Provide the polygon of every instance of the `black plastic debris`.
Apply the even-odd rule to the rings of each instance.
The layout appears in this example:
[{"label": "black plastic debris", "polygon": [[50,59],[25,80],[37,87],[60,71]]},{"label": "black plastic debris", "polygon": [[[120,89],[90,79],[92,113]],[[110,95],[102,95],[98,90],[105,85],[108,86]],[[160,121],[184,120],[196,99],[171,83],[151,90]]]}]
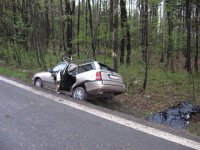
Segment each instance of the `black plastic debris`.
[{"label": "black plastic debris", "polygon": [[192,104],[188,102],[183,102],[175,106],[171,107],[161,112],[159,112],[155,114],[153,114],[147,117],[146,120],[151,121],[155,123],[158,123],[166,125],[171,127],[178,128],[186,128],[189,123],[189,118],[196,113],[200,113],[200,107]]}]

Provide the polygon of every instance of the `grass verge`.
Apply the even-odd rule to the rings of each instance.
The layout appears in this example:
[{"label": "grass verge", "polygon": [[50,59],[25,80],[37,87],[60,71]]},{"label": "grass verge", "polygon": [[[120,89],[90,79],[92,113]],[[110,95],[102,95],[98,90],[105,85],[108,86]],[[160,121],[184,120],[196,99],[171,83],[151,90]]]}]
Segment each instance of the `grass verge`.
[{"label": "grass verge", "polygon": [[34,72],[29,71],[31,70],[26,70],[22,68],[20,68],[14,65],[9,65],[2,63],[0,63],[0,74],[7,76],[12,78],[19,79],[28,83],[29,83],[32,81],[30,80],[33,73]]}]

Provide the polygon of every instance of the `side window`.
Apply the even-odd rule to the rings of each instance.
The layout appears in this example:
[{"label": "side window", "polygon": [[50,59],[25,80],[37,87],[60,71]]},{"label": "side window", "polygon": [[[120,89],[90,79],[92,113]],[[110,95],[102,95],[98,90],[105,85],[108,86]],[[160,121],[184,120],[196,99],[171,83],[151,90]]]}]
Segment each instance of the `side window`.
[{"label": "side window", "polygon": [[58,64],[57,66],[53,68],[53,72],[58,72],[60,70],[65,70],[63,69],[67,66],[66,65],[65,63],[60,63],[62,64]]},{"label": "side window", "polygon": [[82,73],[88,71],[93,70],[93,68],[91,64],[87,64],[85,65],[79,66],[78,69],[78,73]]}]

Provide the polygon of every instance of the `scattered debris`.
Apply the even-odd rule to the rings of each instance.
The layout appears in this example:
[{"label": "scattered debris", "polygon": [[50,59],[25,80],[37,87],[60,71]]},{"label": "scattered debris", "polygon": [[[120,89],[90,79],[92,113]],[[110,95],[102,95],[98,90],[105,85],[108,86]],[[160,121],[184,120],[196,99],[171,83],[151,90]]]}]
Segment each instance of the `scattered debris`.
[{"label": "scattered debris", "polygon": [[178,128],[186,128],[188,126],[189,122],[189,118],[196,113],[200,113],[200,107],[192,104],[189,102],[183,102],[175,106],[171,107],[161,112],[159,112],[155,114],[153,114],[147,117],[146,120],[151,121],[155,123],[158,123],[166,125],[171,127]]}]

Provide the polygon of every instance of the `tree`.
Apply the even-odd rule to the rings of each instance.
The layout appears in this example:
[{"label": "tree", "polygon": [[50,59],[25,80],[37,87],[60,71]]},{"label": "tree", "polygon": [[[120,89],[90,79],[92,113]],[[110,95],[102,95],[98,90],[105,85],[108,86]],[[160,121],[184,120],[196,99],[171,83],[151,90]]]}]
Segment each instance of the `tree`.
[{"label": "tree", "polygon": [[125,38],[125,23],[127,22],[127,18],[126,7],[125,2],[124,0],[120,0],[121,15],[121,37],[122,35],[121,40],[120,46],[121,44],[120,49],[120,64],[124,64],[124,54],[125,40],[126,36]]},{"label": "tree", "polygon": [[92,12],[91,7],[90,0],[88,0],[88,4],[89,16],[90,32],[91,36],[91,44],[93,55],[94,60],[96,60],[96,55],[95,40],[94,34],[93,23]]},{"label": "tree", "polygon": [[77,26],[77,39],[78,37],[77,44],[77,54],[79,59],[80,55],[80,46],[79,42],[80,28],[80,14],[81,16],[80,11],[81,11],[80,8],[80,4],[81,6],[80,0],[78,0],[78,13]]},{"label": "tree", "polygon": [[126,39],[127,47],[127,55],[126,64],[129,65],[130,65],[130,61],[131,49],[131,42],[130,27],[128,23],[127,16],[126,4],[126,0],[120,0],[121,16],[121,29],[122,33],[121,36],[122,36],[121,40],[120,55],[120,63],[123,64],[124,64],[124,53],[125,41]]},{"label": "tree", "polygon": [[50,35],[50,27],[49,14],[49,7],[48,0],[46,0],[44,1],[45,9],[45,13],[46,27],[46,47],[50,46],[49,45],[49,41],[50,37],[49,33]]},{"label": "tree", "polygon": [[173,35],[173,16],[174,6],[171,2],[170,4],[170,0],[166,0],[167,17],[168,25],[168,42],[167,57],[167,66],[170,63],[171,72],[174,72],[174,58],[173,54],[174,52]]},{"label": "tree", "polygon": [[148,35],[148,0],[144,0],[144,22],[143,20],[144,25],[142,26],[144,26],[143,30],[144,34],[144,52],[145,68],[145,73],[143,85],[143,89],[146,90],[148,78],[149,64],[149,50]]},{"label": "tree", "polygon": [[60,0],[60,24],[61,38],[62,39],[60,43],[60,52],[62,50],[62,46],[65,52],[67,51],[66,36],[65,27],[64,12],[63,4],[63,0]]},{"label": "tree", "polygon": [[194,64],[195,71],[198,72],[198,64],[199,50],[199,7],[197,4],[196,7],[195,20],[196,26],[195,24],[196,32],[196,50]]},{"label": "tree", "polygon": [[141,0],[140,3],[140,27],[141,25],[140,31],[141,43],[140,43],[142,50],[142,59],[144,62],[145,58],[144,59],[145,55],[145,43],[144,40],[145,42],[145,37],[144,32],[145,34],[144,29],[145,31],[144,26],[145,22],[144,24],[145,16],[145,9],[144,2],[145,4],[144,0]]},{"label": "tree", "polygon": [[54,8],[53,10],[54,1],[53,0],[49,1],[51,2],[51,38],[53,49],[54,55],[56,53],[55,50],[55,26],[54,28],[55,24],[54,18],[55,20],[54,13]]},{"label": "tree", "polygon": [[113,69],[116,71],[118,71],[118,59],[117,61],[118,53],[118,35],[117,37],[118,33],[118,6],[119,0],[114,0],[113,3],[113,13],[112,17],[113,15],[112,24],[112,51],[113,65]]},{"label": "tree", "polygon": [[110,32],[112,32],[113,28],[112,29],[113,25],[113,1],[115,0],[110,0],[110,5],[109,18],[109,22]]},{"label": "tree", "polygon": [[75,12],[75,0],[72,0],[72,7],[71,5],[71,1],[69,0],[65,0],[66,9],[67,21],[67,33],[66,31],[67,39],[67,48],[68,48],[67,52],[68,56],[71,56],[72,54],[72,46],[73,30],[73,19]]},{"label": "tree", "polygon": [[186,18],[187,34],[187,45],[186,56],[185,67],[187,71],[187,72],[191,72],[191,0],[186,0]]}]

